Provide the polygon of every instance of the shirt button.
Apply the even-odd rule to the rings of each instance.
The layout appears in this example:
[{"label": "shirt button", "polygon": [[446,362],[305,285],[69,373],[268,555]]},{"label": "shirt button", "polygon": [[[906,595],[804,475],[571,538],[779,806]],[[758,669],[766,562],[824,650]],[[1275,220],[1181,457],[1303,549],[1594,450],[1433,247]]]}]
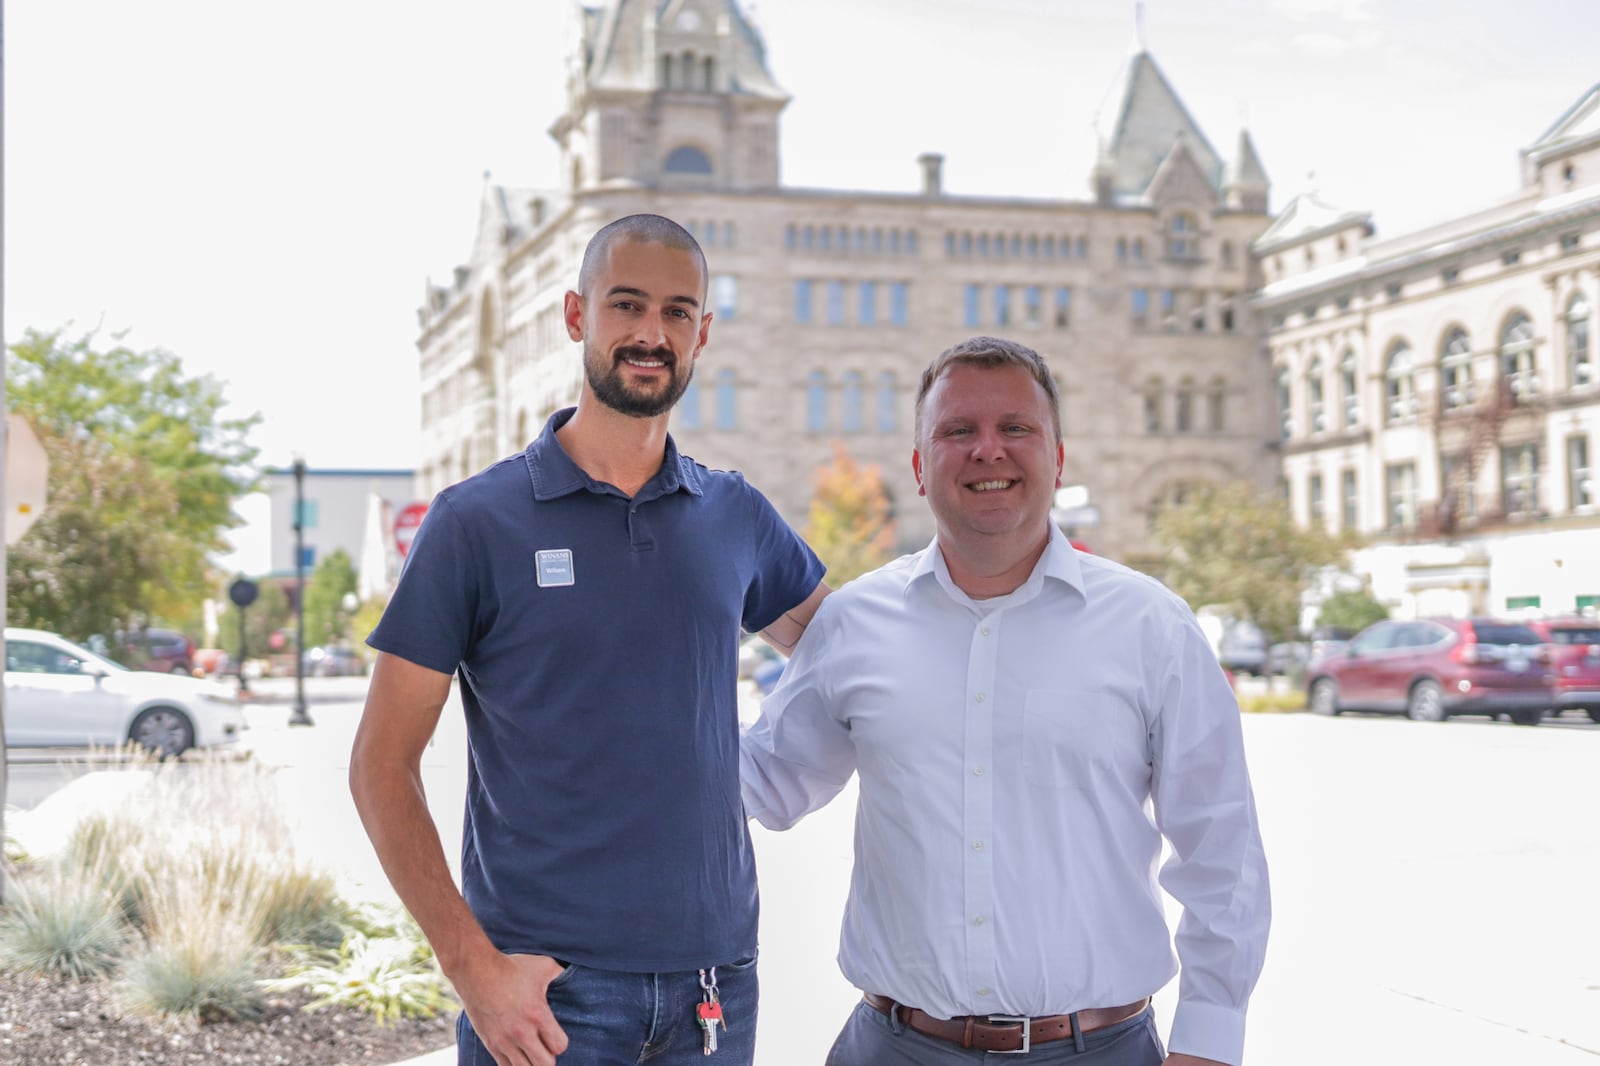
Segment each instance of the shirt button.
[{"label": "shirt button", "polygon": [[984,693],[980,692],[976,694],[975,699],[976,703],[982,703],[985,701],[985,697]]},{"label": "shirt button", "polygon": [[982,850],[984,846],[983,842],[980,840],[974,842],[973,845],[974,850],[978,851]]},{"label": "shirt button", "polygon": [[974,924],[979,926],[983,925],[985,920],[982,915],[979,915],[974,918]]},{"label": "shirt button", "polygon": [[975,776],[983,776],[985,771],[983,767],[979,766],[973,768],[973,772]]},{"label": "shirt button", "polygon": [[986,987],[981,987],[976,990],[977,995],[984,997],[990,996],[990,990]]},{"label": "shirt button", "polygon": [[990,628],[987,626],[985,626],[980,629],[982,635],[986,636],[990,635]]}]

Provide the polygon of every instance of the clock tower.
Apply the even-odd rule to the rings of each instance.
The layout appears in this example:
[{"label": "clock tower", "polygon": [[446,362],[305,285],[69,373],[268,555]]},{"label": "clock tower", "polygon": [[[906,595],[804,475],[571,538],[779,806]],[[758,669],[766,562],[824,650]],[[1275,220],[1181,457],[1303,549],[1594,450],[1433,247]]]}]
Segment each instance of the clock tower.
[{"label": "clock tower", "polygon": [[566,110],[549,130],[561,147],[563,180],[570,194],[629,185],[671,189],[744,190],[775,189],[779,184],[778,117],[789,98],[770,77],[761,37],[734,0],[614,0],[598,8],[579,7],[569,62]]}]

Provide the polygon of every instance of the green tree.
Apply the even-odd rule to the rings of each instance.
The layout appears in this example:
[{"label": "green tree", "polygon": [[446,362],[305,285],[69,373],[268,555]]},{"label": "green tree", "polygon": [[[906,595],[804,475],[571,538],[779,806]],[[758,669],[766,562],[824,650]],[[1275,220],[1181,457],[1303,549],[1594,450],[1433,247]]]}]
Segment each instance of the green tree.
[{"label": "green tree", "polygon": [[1366,589],[1336,592],[1321,603],[1318,614],[1318,624],[1324,626],[1335,626],[1357,631],[1375,622],[1386,619],[1389,615],[1389,610]]},{"label": "green tree", "polygon": [[222,534],[240,523],[233,511],[235,499],[256,487],[250,467],[257,453],[246,437],[259,418],[224,419],[222,387],[210,377],[186,378],[178,357],[160,350],[138,352],[119,343],[99,351],[94,333],[75,338],[30,329],[9,351],[7,391],[8,408],[28,419],[50,459],[49,505],[25,537],[8,552],[8,622],[54,629],[74,638],[186,616],[209,590],[208,555],[226,549]]},{"label": "green tree", "polygon": [[1193,607],[1217,605],[1255,623],[1273,640],[1289,639],[1297,630],[1302,594],[1325,567],[1343,565],[1352,544],[1343,538],[1297,526],[1281,498],[1259,493],[1245,482],[1202,488],[1183,503],[1165,508],[1156,516],[1155,539],[1169,554],[1162,578]]},{"label": "green tree", "polygon": [[826,580],[836,588],[894,558],[895,534],[888,496],[877,464],[858,464],[841,443],[835,442],[833,462],[818,469],[814,475],[815,489],[802,535],[827,567]]},{"label": "green tree", "polygon": [[350,557],[341,547],[320,560],[306,584],[305,593],[305,639],[307,647],[332,643],[342,643],[348,638],[351,615],[344,610],[343,601],[346,594],[354,594],[357,587],[358,575]]}]

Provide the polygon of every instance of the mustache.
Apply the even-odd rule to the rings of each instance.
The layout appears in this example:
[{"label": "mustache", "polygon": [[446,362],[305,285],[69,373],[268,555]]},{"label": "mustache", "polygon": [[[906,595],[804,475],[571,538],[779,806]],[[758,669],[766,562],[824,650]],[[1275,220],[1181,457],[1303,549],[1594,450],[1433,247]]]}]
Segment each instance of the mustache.
[{"label": "mustache", "polygon": [[662,346],[651,349],[640,346],[628,346],[614,350],[614,360],[618,362],[625,360],[651,360],[663,362],[668,368],[675,368],[676,362],[675,353],[669,348]]}]

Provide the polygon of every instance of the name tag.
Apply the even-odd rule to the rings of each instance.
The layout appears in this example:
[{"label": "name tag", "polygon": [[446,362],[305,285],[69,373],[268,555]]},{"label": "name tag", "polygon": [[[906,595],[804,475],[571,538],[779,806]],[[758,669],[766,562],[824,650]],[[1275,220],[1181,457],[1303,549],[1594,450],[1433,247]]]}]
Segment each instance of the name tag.
[{"label": "name tag", "polygon": [[537,582],[540,587],[561,587],[575,585],[575,579],[572,550],[568,549],[547,549],[536,552],[537,570]]}]

